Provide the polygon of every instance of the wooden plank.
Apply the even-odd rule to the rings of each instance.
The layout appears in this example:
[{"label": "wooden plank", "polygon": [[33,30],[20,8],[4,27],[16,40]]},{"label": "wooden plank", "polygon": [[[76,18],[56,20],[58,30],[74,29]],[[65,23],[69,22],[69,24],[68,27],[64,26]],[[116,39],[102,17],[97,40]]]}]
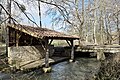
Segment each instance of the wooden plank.
[{"label": "wooden plank", "polygon": [[85,47],[83,48],[78,47],[76,50],[76,51],[87,52],[97,52],[97,50],[103,50],[103,52],[107,52],[114,53],[120,52],[120,48],[118,47],[116,48],[115,46],[111,47],[113,46],[108,47],[110,46],[96,46],[92,47],[94,46],[89,46],[89,49],[87,45],[87,47],[83,46]]}]

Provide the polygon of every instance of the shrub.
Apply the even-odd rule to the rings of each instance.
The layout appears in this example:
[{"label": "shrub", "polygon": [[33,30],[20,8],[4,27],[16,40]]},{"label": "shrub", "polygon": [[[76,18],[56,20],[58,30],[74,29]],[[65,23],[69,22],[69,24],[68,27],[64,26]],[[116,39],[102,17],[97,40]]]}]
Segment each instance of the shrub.
[{"label": "shrub", "polygon": [[106,59],[103,63],[102,61],[100,69],[95,80],[119,80],[120,78],[120,74],[119,76],[120,72],[120,53],[115,53],[117,54],[112,54],[112,56],[109,56],[108,59]]}]

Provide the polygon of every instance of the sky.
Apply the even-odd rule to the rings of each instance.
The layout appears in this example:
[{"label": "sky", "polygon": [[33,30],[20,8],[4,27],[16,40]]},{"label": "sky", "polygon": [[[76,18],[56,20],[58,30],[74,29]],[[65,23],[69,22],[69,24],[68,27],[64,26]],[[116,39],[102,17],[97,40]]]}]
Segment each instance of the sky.
[{"label": "sky", "polygon": [[[36,5],[38,4],[33,3],[35,4],[29,4],[29,5],[21,0],[17,0],[20,1],[18,2],[25,5],[26,9],[26,11],[25,11],[29,17],[39,25],[40,22],[38,21],[40,21],[38,11],[38,7]],[[51,20],[52,20],[50,16],[46,16],[45,13],[46,9],[47,11],[47,6],[43,3],[41,3],[41,17],[42,21],[41,19],[42,23],[42,27],[52,28],[52,25]],[[30,23],[33,23],[29,21],[28,23],[28,20],[23,13],[22,15],[21,13],[21,17],[23,18],[23,21],[20,23],[28,25],[34,25]],[[36,3],[37,3],[37,2],[36,1]],[[33,6],[34,6],[34,7],[33,8]],[[29,13],[30,13],[30,14],[29,15]],[[31,17],[31,15],[32,15],[32,16]]]},{"label": "sky", "polygon": [[[30,4],[25,2],[23,1],[25,0],[15,0],[19,2],[17,3],[20,3],[24,5],[25,5],[26,9],[26,11],[25,11],[30,18],[39,25],[40,22],[38,21],[40,21],[38,11],[37,0],[36,3],[34,2]],[[41,15],[42,27],[51,28],[49,29],[61,30],[59,29],[61,28],[52,26],[52,21],[51,23],[52,19],[52,16],[48,15],[50,16],[46,16],[46,14],[45,13],[48,8],[46,7],[48,7],[45,3],[41,3]],[[36,25],[30,24],[33,22],[31,22],[26,18],[24,14],[21,14],[21,16],[23,19],[24,20],[20,23],[28,25],[34,26]],[[85,0],[85,2],[86,4],[88,0]]]}]

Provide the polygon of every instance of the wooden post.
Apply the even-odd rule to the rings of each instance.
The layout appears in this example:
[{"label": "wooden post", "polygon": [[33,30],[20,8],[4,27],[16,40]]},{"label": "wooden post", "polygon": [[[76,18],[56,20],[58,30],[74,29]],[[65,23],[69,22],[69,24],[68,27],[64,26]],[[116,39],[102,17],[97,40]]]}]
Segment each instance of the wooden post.
[{"label": "wooden post", "polygon": [[7,25],[6,30],[6,54],[8,54],[9,41],[9,27]]},{"label": "wooden post", "polygon": [[19,34],[17,30],[16,33],[16,38],[15,36],[16,40],[16,45],[18,48],[19,42]]},{"label": "wooden post", "polygon": [[43,68],[43,71],[46,73],[51,71],[51,67],[49,67],[49,54],[48,43],[48,39],[46,39],[45,42],[45,68]]},{"label": "wooden post", "polygon": [[73,40],[69,41],[71,42],[71,57],[70,62],[73,62],[74,60],[74,47]]},{"label": "wooden post", "polygon": [[[6,26],[6,54],[8,54],[9,41],[9,26]],[[7,0],[7,8],[8,12],[10,15],[8,15],[9,18],[8,23],[9,24],[11,24],[11,4],[11,0]]]},{"label": "wooden post", "polygon": [[45,67],[48,68],[49,66],[49,49],[47,47],[45,51],[46,52],[45,57]]}]

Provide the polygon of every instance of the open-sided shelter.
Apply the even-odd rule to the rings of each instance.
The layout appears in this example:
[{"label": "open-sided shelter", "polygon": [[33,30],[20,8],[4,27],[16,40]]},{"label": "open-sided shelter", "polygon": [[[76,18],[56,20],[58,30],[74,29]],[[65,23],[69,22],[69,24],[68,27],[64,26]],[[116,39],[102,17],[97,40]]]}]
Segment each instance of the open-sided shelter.
[{"label": "open-sided shelter", "polygon": [[8,50],[8,54],[9,60],[8,58],[9,63],[13,66],[14,65],[19,68],[22,66],[38,60],[45,58],[45,67],[49,67],[49,56],[51,56],[54,52],[53,46],[50,46],[53,40],[55,39],[62,40],[66,40],[67,42],[71,47],[71,58],[73,61],[74,57],[74,48],[73,41],[77,39],[79,39],[79,37],[70,35],[65,35],[67,34],[62,33],[52,30],[46,28],[34,27],[23,25],[18,24],[16,25],[10,25],[6,26],[9,28],[9,33]]}]

